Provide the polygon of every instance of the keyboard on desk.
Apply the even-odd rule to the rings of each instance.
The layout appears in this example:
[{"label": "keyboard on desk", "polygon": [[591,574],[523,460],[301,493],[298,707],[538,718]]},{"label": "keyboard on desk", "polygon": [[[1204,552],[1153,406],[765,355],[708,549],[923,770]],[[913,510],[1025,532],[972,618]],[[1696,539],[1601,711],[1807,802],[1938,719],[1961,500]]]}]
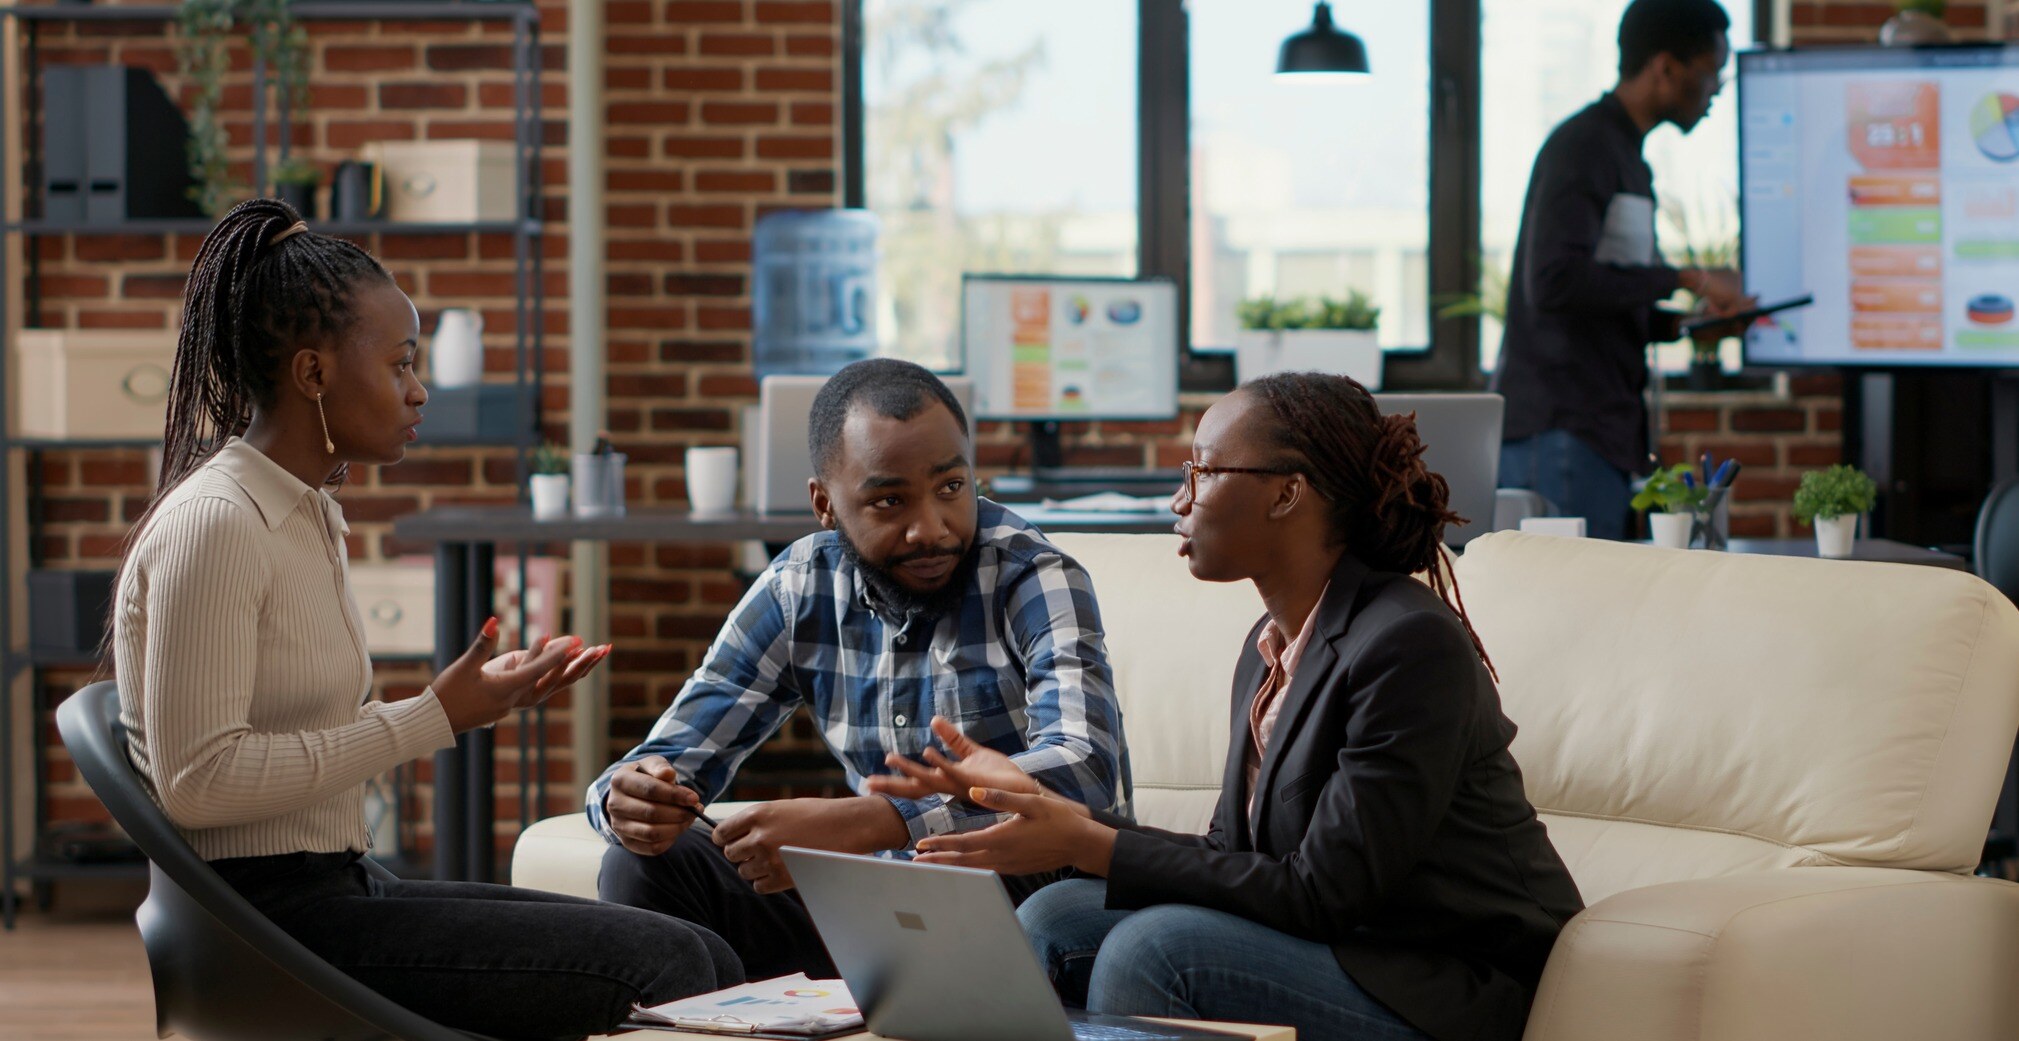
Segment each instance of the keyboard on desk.
[{"label": "keyboard on desk", "polygon": [[1175,483],[1181,479],[1182,473],[1177,468],[1161,469],[1147,469],[1140,467],[1103,466],[1089,467],[1035,468],[1023,477],[1041,484],[1110,484]]}]

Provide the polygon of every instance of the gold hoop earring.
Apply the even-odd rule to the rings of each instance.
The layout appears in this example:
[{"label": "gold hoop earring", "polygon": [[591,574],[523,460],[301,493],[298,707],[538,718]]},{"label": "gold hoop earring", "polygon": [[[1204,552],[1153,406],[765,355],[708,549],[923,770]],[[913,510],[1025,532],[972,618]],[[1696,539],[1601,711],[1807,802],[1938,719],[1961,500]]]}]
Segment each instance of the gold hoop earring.
[{"label": "gold hoop earring", "polygon": [[335,448],[330,436],[325,413],[323,407],[322,394],[319,393],[315,399],[317,404],[319,417],[325,438],[325,449],[327,453],[334,454]]}]

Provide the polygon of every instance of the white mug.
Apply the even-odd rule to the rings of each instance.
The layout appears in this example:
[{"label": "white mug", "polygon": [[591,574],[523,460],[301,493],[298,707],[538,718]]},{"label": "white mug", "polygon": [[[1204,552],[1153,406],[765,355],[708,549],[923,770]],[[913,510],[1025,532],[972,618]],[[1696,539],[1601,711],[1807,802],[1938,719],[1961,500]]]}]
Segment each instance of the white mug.
[{"label": "white mug", "polygon": [[474,386],[481,382],[483,371],[482,318],[476,311],[462,308],[450,308],[442,310],[430,347],[431,369],[434,377],[433,386],[448,388]]},{"label": "white mug", "polygon": [[698,514],[723,514],[733,512],[736,506],[738,475],[738,449],[734,447],[689,447],[685,453],[688,496],[692,512]]}]

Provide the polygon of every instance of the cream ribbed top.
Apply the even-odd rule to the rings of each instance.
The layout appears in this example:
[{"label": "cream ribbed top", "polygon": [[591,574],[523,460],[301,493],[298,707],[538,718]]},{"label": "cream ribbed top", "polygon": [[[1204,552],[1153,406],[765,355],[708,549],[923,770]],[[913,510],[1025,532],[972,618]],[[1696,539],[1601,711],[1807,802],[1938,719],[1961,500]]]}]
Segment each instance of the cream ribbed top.
[{"label": "cream ribbed top", "polygon": [[122,715],[134,761],[156,802],[204,859],[367,849],[371,843],[363,812],[364,782],[398,764],[454,743],[448,719],[433,692],[398,703],[368,703],[372,668],[348,582],[346,526],[334,498],[310,488],[258,450],[235,438],[167,495],[123,563],[113,623]]}]

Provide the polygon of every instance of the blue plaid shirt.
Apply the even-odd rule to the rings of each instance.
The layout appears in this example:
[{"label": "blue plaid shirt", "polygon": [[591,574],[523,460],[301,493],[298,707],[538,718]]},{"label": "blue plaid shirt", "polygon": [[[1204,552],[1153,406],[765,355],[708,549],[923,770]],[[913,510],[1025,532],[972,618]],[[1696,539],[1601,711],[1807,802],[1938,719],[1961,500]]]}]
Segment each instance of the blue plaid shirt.
[{"label": "blue plaid shirt", "polygon": [[[1094,808],[1129,814],[1130,778],[1120,716],[1090,576],[1030,524],[984,498],[978,503],[977,562],[969,590],[956,609],[941,617],[880,612],[833,531],[803,537],[774,560],[736,607],[703,661],[643,742],[604,772],[587,792],[587,812],[598,831],[615,843],[603,807],[613,773],[625,763],[660,754],[709,802],[721,794],[742,762],[786,723],[797,704],[805,703],[856,792],[866,776],[887,772],[886,753],[916,756],[935,741],[928,725],[934,715],[946,716],[972,739],[1006,754],[1047,788]],[[995,824],[1002,815],[938,796],[922,800],[889,799],[907,824],[911,840]]]}]

